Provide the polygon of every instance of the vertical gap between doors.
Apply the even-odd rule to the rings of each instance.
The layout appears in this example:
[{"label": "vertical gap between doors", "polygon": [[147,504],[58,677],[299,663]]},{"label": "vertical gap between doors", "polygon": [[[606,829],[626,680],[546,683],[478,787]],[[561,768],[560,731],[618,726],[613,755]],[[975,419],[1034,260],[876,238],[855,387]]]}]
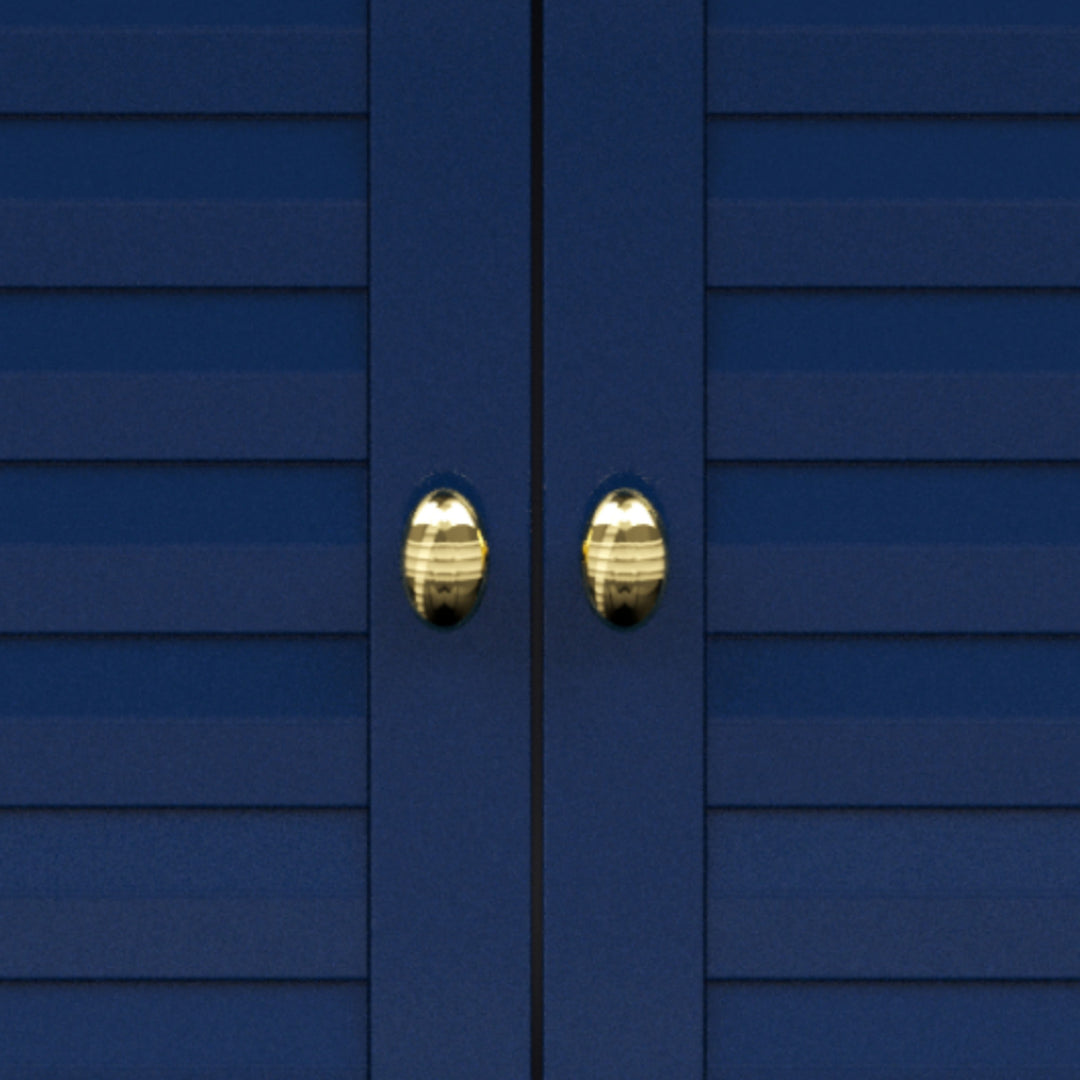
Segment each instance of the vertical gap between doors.
[{"label": "vertical gap between doors", "polygon": [[531,690],[530,701],[530,873],[531,877],[530,932],[530,1006],[531,1080],[544,1080],[544,730],[543,726],[544,692],[543,546],[544,438],[544,199],[543,0],[530,0],[530,133],[531,155],[530,197],[530,324],[531,360],[530,397],[531,404],[530,503],[531,538],[530,559]]}]

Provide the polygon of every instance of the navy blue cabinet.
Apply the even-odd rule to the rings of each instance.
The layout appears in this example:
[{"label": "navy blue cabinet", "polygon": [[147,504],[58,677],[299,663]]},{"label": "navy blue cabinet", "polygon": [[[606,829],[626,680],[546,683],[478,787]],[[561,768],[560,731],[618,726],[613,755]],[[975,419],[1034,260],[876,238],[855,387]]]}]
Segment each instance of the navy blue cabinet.
[{"label": "navy blue cabinet", "polygon": [[[1080,528],[1078,454],[1080,39],[1075,13],[1050,0],[1027,5],[779,0],[184,0],[0,7],[0,1078],[594,1080],[1072,1076],[1079,1067]],[[452,632],[428,627],[410,610],[399,579],[404,524],[420,496],[448,485],[476,506],[491,550],[488,582],[475,616]],[[654,618],[630,631],[597,619],[581,586],[581,543],[593,506],[616,486],[639,487],[663,515],[670,577]]]}]

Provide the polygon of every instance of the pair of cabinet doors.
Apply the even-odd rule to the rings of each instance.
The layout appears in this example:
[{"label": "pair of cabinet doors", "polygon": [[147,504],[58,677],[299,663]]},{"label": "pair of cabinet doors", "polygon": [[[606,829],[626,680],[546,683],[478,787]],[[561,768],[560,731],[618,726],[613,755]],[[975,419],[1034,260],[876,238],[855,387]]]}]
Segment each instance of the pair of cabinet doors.
[{"label": "pair of cabinet doors", "polygon": [[[1080,472],[1079,35],[1064,4],[901,0],[532,0],[42,0],[0,12],[0,1078],[288,1080],[636,1080],[1074,1076],[1080,1065]],[[460,488],[476,506],[491,549],[488,585],[473,619],[451,632],[432,629],[410,611],[399,572],[405,525],[418,498],[439,485]],[[627,632],[597,619],[581,586],[581,540],[596,500],[619,485],[643,489],[663,515],[670,579],[653,619]]]}]

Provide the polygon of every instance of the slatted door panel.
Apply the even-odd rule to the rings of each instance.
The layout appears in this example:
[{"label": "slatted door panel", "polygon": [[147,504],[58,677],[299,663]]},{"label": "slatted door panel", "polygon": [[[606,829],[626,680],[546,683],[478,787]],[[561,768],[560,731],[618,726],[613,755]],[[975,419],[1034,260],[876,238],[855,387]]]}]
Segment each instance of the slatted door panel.
[{"label": "slatted door panel", "polygon": [[0,672],[0,1076],[366,1076],[367,873],[366,50],[364,3],[191,3],[45,3],[0,11],[0,159]]},{"label": "slatted door panel", "polygon": [[1080,1059],[1077,919],[1080,897],[1074,854],[1080,834],[1076,632],[1080,629],[1080,481],[1075,416],[1080,267],[1076,254],[1080,129],[1075,71],[1080,48],[1074,13],[1050,2],[1025,6],[1021,29],[1007,5],[894,4],[714,2],[709,7],[708,584],[708,1074],[714,1078],[1068,1075]]}]

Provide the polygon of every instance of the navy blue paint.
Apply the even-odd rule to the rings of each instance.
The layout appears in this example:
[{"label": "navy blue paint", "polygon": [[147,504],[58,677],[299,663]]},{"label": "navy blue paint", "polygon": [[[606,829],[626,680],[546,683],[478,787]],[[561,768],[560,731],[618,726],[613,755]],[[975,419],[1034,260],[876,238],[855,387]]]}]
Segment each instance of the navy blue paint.
[{"label": "navy blue paint", "polygon": [[917,373],[931,375],[1080,373],[1080,354],[1074,346],[1080,335],[1080,292],[1001,290],[874,290],[856,288],[821,290],[714,291],[708,296],[710,378],[745,373]]},{"label": "navy blue paint", "polygon": [[1080,379],[1074,375],[1000,376],[986,373],[974,375],[712,375],[709,384],[709,456],[716,459],[779,460],[1002,460],[1076,460],[1080,453],[1080,429],[1074,419],[1080,410]]},{"label": "navy blue paint", "polygon": [[359,460],[366,456],[366,374],[194,374],[190,375],[66,374],[0,375],[0,456],[8,460],[151,459]]},{"label": "navy blue paint", "polygon": [[843,464],[819,465],[748,465],[714,466],[709,469],[709,537],[711,543],[750,544],[820,544],[831,543],[901,545],[928,544],[998,545],[1003,544],[1059,545],[1080,543],[1080,467],[1076,464],[917,465],[905,464]]},{"label": "navy blue paint", "polygon": [[357,287],[366,283],[367,206],[364,202],[323,200],[246,202],[238,201],[7,201],[0,202],[0,234],[6,238],[0,253],[0,286],[56,287],[61,286],[202,286]]},{"label": "navy blue paint", "polygon": [[253,119],[174,118],[0,119],[0,143],[6,151],[0,162],[0,199],[364,199],[367,193],[367,128],[364,119],[325,118],[287,119],[277,117]]},{"label": "navy blue paint", "polygon": [[4,805],[209,805],[363,805],[366,801],[366,642],[361,638],[303,637],[98,638],[8,638],[0,643],[0,677],[6,690],[0,706],[0,788]]},{"label": "navy blue paint", "polygon": [[19,0],[4,0],[0,5],[0,26],[77,26],[98,27],[112,25],[125,27],[288,26],[363,26],[367,23],[369,0],[185,0],[181,6],[173,0],[35,0],[32,20],[28,18],[27,6]]},{"label": "navy blue paint", "polygon": [[366,628],[366,545],[357,545],[54,545],[0,545],[0,632],[13,633],[356,633]]},{"label": "navy blue paint", "polygon": [[366,35],[362,30],[339,28],[192,28],[116,29],[67,27],[54,29],[26,28],[0,30],[0,67],[6,74],[0,93],[0,111],[10,114],[354,114],[366,110]]},{"label": "navy blue paint", "polygon": [[709,209],[709,284],[714,286],[981,287],[1059,287],[1080,284],[1080,251],[1073,239],[1080,228],[1080,204],[1071,202],[885,201],[711,201]]},{"label": "navy blue paint", "polygon": [[6,868],[0,891],[0,920],[8,929],[0,943],[0,978],[72,978],[92,973],[96,978],[362,978],[366,969],[366,815],[361,812],[127,812],[81,810],[0,812],[0,855]]},{"label": "navy blue paint", "polygon": [[1080,1057],[1080,988],[1071,983],[833,983],[751,982],[711,986],[709,992],[710,1080],[769,1080],[779,1075],[796,1075],[803,1080],[894,1080],[898,1077],[937,1080],[961,1075],[972,1080],[1012,1080],[1019,1075],[1036,1080],[1069,1080]]},{"label": "navy blue paint", "polygon": [[[92,290],[0,290],[0,337],[18,346],[0,351],[0,372],[167,373],[241,374],[365,372],[367,347],[367,299],[363,292],[338,290]],[[365,410],[359,410],[353,423],[366,425]]]},{"label": "navy blue paint", "polygon": [[[702,588],[703,173],[703,13],[701,3],[546,0],[544,8],[545,221],[545,776],[545,1076],[558,1080],[598,1077],[687,1080],[703,1073],[702,927],[702,749],[703,735]],[[593,615],[581,584],[580,543],[594,501],[617,483],[643,487],[664,515],[670,548],[670,583],[652,621],[632,633],[617,632]]]},{"label": "navy blue paint", "polygon": [[714,805],[765,806],[914,806],[1070,806],[1080,800],[1080,736],[1076,721],[1080,696],[1080,643],[1075,638],[864,637],[808,637],[717,638],[709,645],[709,802]]},{"label": "navy blue paint", "polygon": [[[827,28],[713,29],[709,35],[709,112],[718,113],[778,114],[849,113],[926,113],[930,114],[1075,113],[1080,105],[1080,33],[1074,26],[1043,28],[982,26],[977,28]],[[1066,21],[1075,22],[1075,11]]]},{"label": "navy blue paint", "polygon": [[367,1076],[367,994],[363,985],[329,981],[286,984],[203,981],[182,983],[47,982],[0,984],[0,1028],[6,1035],[0,1046],[0,1076],[5,1080],[91,1080],[128,1071],[148,1080],[182,1080],[196,1070],[201,1080],[302,1080],[364,1080]]},{"label": "navy blue paint", "polygon": [[1073,118],[836,118],[786,118],[713,118],[707,133],[709,196],[717,198],[863,199],[1042,199],[1075,198],[1080,192],[1076,168],[1080,153],[1080,124]]},{"label": "navy blue paint", "polygon": [[707,0],[709,26],[732,25],[738,26],[801,25],[832,26],[983,26],[990,24],[1009,26],[1022,22],[1025,26],[1062,26],[1073,22],[1076,12],[1071,0],[1030,0],[1019,10],[1013,0],[892,0],[888,3],[868,4],[863,0],[820,0],[811,6],[803,0]]},{"label": "navy blue paint", "polygon": [[[0,372],[179,373],[248,374],[354,372],[366,371],[367,339],[367,299],[363,292],[338,290],[89,290],[0,290],[0,334],[6,342],[18,341],[18,346],[0,351]],[[366,415],[357,415],[354,422],[366,425]]]},{"label": "navy blue paint", "polygon": [[[394,0],[372,8],[371,278],[372,1074],[378,1080],[518,1080],[528,1075],[530,1056],[530,831],[529,474],[530,290],[529,0]],[[440,632],[421,622],[408,607],[400,580],[401,542],[414,501],[433,485],[458,485],[475,501],[491,551],[489,585],[473,618],[453,632]]]},{"label": "navy blue paint", "polygon": [[367,540],[366,469],[350,465],[218,464],[214,465],[84,464],[8,465],[0,469],[0,552],[6,544],[166,545],[183,544],[309,544],[354,545]]},{"label": "navy blue paint", "polygon": [[710,815],[709,972],[712,978],[1026,978],[1076,978],[1080,973],[1073,932],[1080,910],[1076,857],[1080,817],[1074,812],[876,812],[747,812]]},{"label": "navy blue paint", "polygon": [[1024,545],[1000,546],[946,544],[897,546],[854,544],[794,545],[709,545],[709,627],[711,631],[751,633],[1074,633],[1080,620],[1080,547]]}]

